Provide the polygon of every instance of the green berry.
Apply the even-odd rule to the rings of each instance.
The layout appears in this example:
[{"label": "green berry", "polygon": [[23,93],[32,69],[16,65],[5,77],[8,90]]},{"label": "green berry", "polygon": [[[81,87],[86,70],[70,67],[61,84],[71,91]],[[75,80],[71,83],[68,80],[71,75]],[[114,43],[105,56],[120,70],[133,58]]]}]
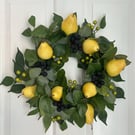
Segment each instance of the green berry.
[{"label": "green berry", "polygon": [[89,57],[87,56],[84,58],[87,60],[89,60]]},{"label": "green berry", "polygon": [[20,75],[21,73],[20,69],[19,71],[18,69],[16,72],[17,75]]},{"label": "green berry", "polygon": [[22,74],[22,77],[26,77],[26,73],[24,71]]},{"label": "green berry", "polygon": [[59,60],[58,59],[57,64],[61,64],[61,61]]},{"label": "green berry", "polygon": [[57,57],[54,55],[51,57],[54,59]]},{"label": "green berry", "polygon": [[97,26],[96,29],[97,31],[100,30],[100,27]]},{"label": "green berry", "polygon": [[116,95],[117,95],[117,94],[116,90],[113,94]]},{"label": "green berry", "polygon": [[72,83],[72,80],[68,80],[68,83]]},{"label": "green berry", "polygon": [[15,81],[19,83],[20,82],[21,82],[23,81],[19,78],[16,78]]},{"label": "green berry", "polygon": [[64,58],[60,57],[58,58],[61,60]]},{"label": "green berry", "polygon": [[81,62],[84,63],[85,61],[85,59],[81,59]]},{"label": "green berry", "polygon": [[56,118],[57,120],[61,120],[61,116],[57,116]]},{"label": "green berry", "polygon": [[97,24],[97,20],[94,20],[93,23],[95,26]]},{"label": "green berry", "polygon": [[77,84],[77,81],[75,80],[73,80],[73,84]]}]

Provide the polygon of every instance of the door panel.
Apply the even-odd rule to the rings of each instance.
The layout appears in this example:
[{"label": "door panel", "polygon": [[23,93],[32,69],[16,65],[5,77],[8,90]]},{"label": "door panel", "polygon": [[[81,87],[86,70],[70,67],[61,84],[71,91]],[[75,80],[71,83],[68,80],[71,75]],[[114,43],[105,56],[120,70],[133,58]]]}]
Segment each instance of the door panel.
[{"label": "door panel", "polygon": [[[128,6],[131,1],[125,0],[76,0],[67,0],[69,1],[61,0],[22,0],[0,0],[0,14],[3,18],[1,22],[2,22],[0,34],[1,39],[0,40],[1,47],[0,52],[0,78],[2,78],[5,73],[12,75],[12,69],[13,65],[12,60],[17,52],[17,46],[20,50],[24,51],[25,48],[33,48],[33,47],[29,40],[21,35],[22,31],[28,26],[27,20],[31,15],[35,15],[37,19],[37,25],[42,24],[49,25],[53,15],[51,14],[55,13],[59,14],[65,17],[70,13],[77,12],[78,16],[78,23],[81,24],[85,18],[89,21],[96,19],[98,19],[104,15],[106,15],[107,21],[107,25],[106,29],[101,31],[98,35],[102,34],[110,38],[110,40],[116,40],[116,44],[121,53],[128,53],[128,46],[129,32],[127,27],[129,22],[128,17],[129,13]],[[45,133],[42,124],[42,120],[37,121],[38,117],[36,116],[28,117],[27,114],[29,110],[29,106],[24,102],[26,101],[22,96],[18,99],[17,95],[7,93],[7,88],[0,86],[0,102],[2,103],[0,106],[0,135],[26,135],[30,134],[35,135],[70,135],[74,134],[83,135],[92,135],[91,126],[86,126],[82,129],[76,128],[69,124],[69,130],[61,132],[56,124],[51,125],[51,127],[47,133]],[[128,81],[118,84],[124,88],[125,88],[126,94],[126,100],[121,101],[117,100],[117,105],[114,113],[108,110],[108,126],[106,127],[100,121],[94,123],[94,135],[100,135],[101,133],[104,135],[121,135],[128,135]],[[77,65],[73,64],[73,63],[77,62],[72,58],[65,67],[68,79],[75,79],[81,81],[82,72],[79,70],[77,70]],[[125,80],[129,80],[126,73],[122,75]]]}]

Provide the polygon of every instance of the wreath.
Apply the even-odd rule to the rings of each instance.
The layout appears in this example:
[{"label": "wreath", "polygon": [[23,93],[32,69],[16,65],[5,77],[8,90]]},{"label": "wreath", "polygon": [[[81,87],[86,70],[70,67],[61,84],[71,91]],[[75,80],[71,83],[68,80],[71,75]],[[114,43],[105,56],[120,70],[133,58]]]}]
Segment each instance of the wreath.
[{"label": "wreath", "polygon": [[[29,37],[34,45],[33,49],[26,49],[23,54],[18,48],[14,61],[13,59],[15,77],[7,76],[1,81],[1,85],[10,86],[9,92],[20,94],[27,99],[27,103],[29,104],[31,109],[28,115],[33,115],[38,114],[39,118],[43,118],[43,124],[45,128],[45,132],[49,128],[52,122],[57,122],[61,130],[65,130],[68,126],[67,127],[67,122],[78,125],[79,127],[83,127],[86,124],[92,124],[94,119],[97,117],[106,125],[107,113],[106,108],[107,108],[113,111],[116,103],[115,102],[117,98],[125,98],[123,89],[116,85],[117,81],[118,82],[124,81],[120,74],[125,67],[130,64],[130,61],[128,60],[126,55],[121,54],[117,54],[117,47],[113,44],[116,42],[110,40],[103,36],[96,36],[96,33],[100,30],[105,28],[106,24],[106,18],[104,15],[99,21],[95,20],[91,23],[90,23],[85,19],[82,25],[77,25],[77,14],[72,12],[67,18],[63,19],[60,15],[54,14],[52,22],[49,27],[42,25],[36,26],[36,20],[35,16],[32,16],[28,19],[29,27],[23,31],[22,35]],[[68,61],[71,56],[76,59],[78,63],[78,68],[81,68],[83,71],[82,83],[78,83],[77,81],[72,79],[68,80],[65,75],[65,71],[63,68],[64,64]]]}]

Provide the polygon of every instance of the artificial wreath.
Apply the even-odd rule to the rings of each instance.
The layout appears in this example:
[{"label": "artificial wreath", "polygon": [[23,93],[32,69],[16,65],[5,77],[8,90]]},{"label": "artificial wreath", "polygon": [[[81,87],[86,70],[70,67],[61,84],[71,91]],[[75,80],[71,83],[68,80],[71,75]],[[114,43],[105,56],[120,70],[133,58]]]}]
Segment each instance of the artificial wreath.
[{"label": "artificial wreath", "polygon": [[[32,110],[27,115],[33,115],[37,114],[43,118],[43,122],[46,131],[50,126],[52,122],[57,122],[59,125],[61,130],[65,130],[67,127],[67,122],[78,125],[79,127],[83,127],[86,123],[91,125],[93,121],[97,117],[104,123],[106,124],[107,115],[106,108],[113,110],[115,106],[115,102],[117,98],[125,98],[123,89],[116,85],[116,82],[124,81],[120,75],[121,71],[131,62],[127,60],[127,56],[122,54],[117,54],[117,48],[114,44],[114,41],[109,41],[106,37],[102,36],[96,36],[97,32],[102,29],[106,27],[106,20],[105,16],[100,19],[100,21],[94,20],[91,24],[85,19],[82,25],[77,24],[77,13],[72,13],[65,19],[58,15],[54,14],[52,22],[49,27],[42,25],[36,26],[36,20],[35,16],[31,16],[28,20],[30,27],[24,30],[23,35],[30,38],[34,45],[33,49],[26,49],[23,54],[18,48],[15,59],[13,61],[14,65],[14,69],[15,77],[7,76],[2,80],[1,85],[10,86],[9,92],[20,94],[25,97]],[[83,80],[80,84],[75,80],[67,80],[63,66],[69,59],[70,56],[76,59],[78,63],[78,68],[83,69],[84,75],[82,79]]]}]

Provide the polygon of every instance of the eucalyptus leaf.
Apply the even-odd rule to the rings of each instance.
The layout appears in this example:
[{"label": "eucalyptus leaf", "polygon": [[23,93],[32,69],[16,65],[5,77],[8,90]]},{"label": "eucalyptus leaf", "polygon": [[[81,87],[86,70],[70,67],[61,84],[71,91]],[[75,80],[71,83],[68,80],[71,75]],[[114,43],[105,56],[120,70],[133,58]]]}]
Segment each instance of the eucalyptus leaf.
[{"label": "eucalyptus leaf", "polygon": [[31,68],[29,71],[29,75],[31,79],[37,78],[40,74],[41,73],[41,69],[39,68]]}]

